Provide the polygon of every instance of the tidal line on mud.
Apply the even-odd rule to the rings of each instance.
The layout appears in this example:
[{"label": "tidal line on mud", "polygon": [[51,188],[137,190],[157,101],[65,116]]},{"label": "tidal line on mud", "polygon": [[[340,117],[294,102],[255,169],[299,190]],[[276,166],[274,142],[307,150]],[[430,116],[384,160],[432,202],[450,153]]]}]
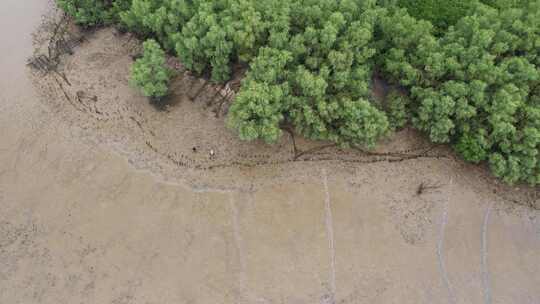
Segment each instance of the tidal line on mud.
[{"label": "tidal line on mud", "polygon": [[330,255],[330,287],[332,295],[332,298],[334,298],[336,293],[336,280],[335,257],[334,235],[333,226],[333,221],[332,214],[330,197],[328,183],[328,177],[327,172],[324,168],[322,172],[323,178],[324,187],[325,195],[325,224],[329,243]]},{"label": "tidal line on mud", "polygon": [[[437,254],[439,265],[439,270],[441,274],[442,279],[449,296],[450,303],[457,303],[456,297],[454,293],[451,285],[449,279],[447,270],[445,265],[443,252],[444,250],[444,243],[446,227],[448,222],[448,215],[449,199],[447,199],[443,207],[442,217],[440,227],[439,238],[437,246]],[[452,184],[452,180],[450,180],[450,185]]]},{"label": "tidal line on mud", "polygon": [[482,280],[484,299],[484,304],[491,304],[491,294],[489,280],[489,274],[487,262],[487,236],[489,221],[490,214],[492,210],[493,204],[492,202],[488,207],[484,216],[484,218],[481,233],[482,231],[481,248],[481,268]]}]

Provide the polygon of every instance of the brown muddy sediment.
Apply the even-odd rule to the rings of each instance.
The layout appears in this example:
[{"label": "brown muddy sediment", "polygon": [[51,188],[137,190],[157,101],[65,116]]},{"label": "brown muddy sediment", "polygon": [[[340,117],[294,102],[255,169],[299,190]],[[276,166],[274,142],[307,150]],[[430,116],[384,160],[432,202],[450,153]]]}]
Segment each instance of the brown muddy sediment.
[{"label": "brown muddy sediment", "polygon": [[[24,65],[32,53],[31,34],[45,8],[41,0],[8,0],[0,14],[5,41],[0,47],[0,58],[6,77],[0,77],[0,294],[0,303],[244,303],[482,303],[535,303],[539,300],[540,213],[525,206],[525,192],[498,185],[483,169],[449,158],[420,158],[390,163],[391,155],[370,155],[326,149],[311,154],[318,160],[289,162],[295,155],[287,133],[276,146],[240,142],[205,104],[205,97],[191,103],[179,80],[175,105],[165,112],[157,110],[127,84],[131,51],[138,43],[107,28],[87,35],[87,41],[74,49],[74,54],[62,57],[59,72],[65,73],[68,84],[57,75],[33,73]],[[381,144],[378,153],[430,147],[418,134],[406,130]],[[302,151],[321,145],[297,138],[297,147]],[[451,155],[442,147],[430,152]],[[237,166],[233,162],[246,162],[254,166]],[[437,186],[418,191],[421,184]],[[284,162],[257,165],[258,161]],[[211,149],[216,151],[215,159],[208,156]]]}]

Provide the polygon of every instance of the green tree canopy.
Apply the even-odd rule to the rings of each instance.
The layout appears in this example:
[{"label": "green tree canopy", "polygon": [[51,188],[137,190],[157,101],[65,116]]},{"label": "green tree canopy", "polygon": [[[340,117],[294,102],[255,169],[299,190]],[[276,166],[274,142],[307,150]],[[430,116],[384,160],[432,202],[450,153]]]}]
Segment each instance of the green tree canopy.
[{"label": "green tree canopy", "polygon": [[[523,181],[540,184],[540,160],[538,155],[540,135],[540,0],[483,0],[486,5],[474,0],[264,0],[119,0],[113,1],[57,0],[60,6],[80,23],[92,26],[115,21],[144,37],[156,39],[145,42],[144,56],[133,65],[132,82],[148,96],[166,95],[170,73],[165,66],[165,55],[159,44],[168,52],[176,54],[187,68],[198,74],[208,73],[214,82],[224,82],[231,77],[231,66],[238,63],[249,65],[249,70],[229,112],[228,125],[239,133],[241,139],[274,142],[280,137],[284,125],[292,126],[306,137],[348,145],[373,146],[379,138],[409,122],[436,143],[449,143],[465,160],[476,163],[487,161],[495,174],[510,183]],[[397,89],[382,103],[373,101],[371,90],[373,72],[389,81]]]},{"label": "green tree canopy", "polygon": [[157,98],[167,95],[168,91],[168,86],[171,74],[171,71],[166,66],[166,60],[164,52],[156,41],[151,38],[143,43],[143,47],[144,49],[142,57],[136,60],[132,67],[130,83],[140,89],[145,96]]}]

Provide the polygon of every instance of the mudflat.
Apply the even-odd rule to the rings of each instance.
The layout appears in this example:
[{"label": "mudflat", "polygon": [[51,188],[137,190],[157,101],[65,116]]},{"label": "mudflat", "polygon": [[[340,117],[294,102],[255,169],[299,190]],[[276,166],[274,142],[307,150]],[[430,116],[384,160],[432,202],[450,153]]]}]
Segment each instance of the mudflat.
[{"label": "mudflat", "polygon": [[386,140],[373,152],[348,151],[285,134],[277,146],[242,142],[224,126],[224,115],[215,115],[214,88],[208,88],[195,101],[189,98],[203,83],[187,74],[176,78],[172,105],[158,110],[128,85],[128,71],[139,42],[132,37],[109,28],[86,34],[85,41],[62,59],[60,69],[65,79],[53,73],[39,73],[25,66],[40,40],[42,19],[55,15],[50,3],[34,0],[24,1],[6,0],[0,13],[1,31],[4,38],[0,48],[0,278],[0,303],[364,303],[540,303],[540,205],[533,188],[503,186],[482,168],[461,163],[446,147],[431,147],[422,135],[407,129]]}]

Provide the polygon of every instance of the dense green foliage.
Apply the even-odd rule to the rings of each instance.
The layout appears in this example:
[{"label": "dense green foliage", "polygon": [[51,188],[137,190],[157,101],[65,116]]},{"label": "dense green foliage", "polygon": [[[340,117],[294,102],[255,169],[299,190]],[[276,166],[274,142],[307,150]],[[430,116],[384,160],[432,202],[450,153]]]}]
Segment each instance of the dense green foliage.
[{"label": "dense green foliage", "polygon": [[409,89],[413,104],[412,119],[414,126],[428,133],[433,142],[452,142],[457,150],[467,161],[476,162],[488,160],[494,173],[509,182],[526,181],[535,184],[540,183],[540,166],[538,152],[540,140],[540,108],[539,97],[540,75],[540,2],[534,2],[526,9],[498,10],[478,5],[473,15],[463,18],[438,40],[433,36],[428,25],[407,15],[402,11],[396,10],[381,18],[381,34],[385,37],[390,37],[381,48],[381,67],[392,80]]},{"label": "dense green foliage", "polygon": [[136,60],[132,67],[130,83],[139,88],[146,97],[160,98],[167,95],[168,91],[168,86],[171,74],[171,72],[166,66],[166,61],[165,54],[158,43],[154,39],[149,39],[142,44],[144,49],[142,57]]},{"label": "dense green foliage", "polygon": [[391,129],[396,130],[403,128],[407,123],[411,115],[410,110],[410,106],[411,102],[409,97],[396,91],[391,91],[386,99],[386,111]]},{"label": "dense green foliage", "polygon": [[66,13],[74,17],[74,18],[79,24],[87,26],[95,26],[104,23],[104,20],[107,19],[107,8],[105,2],[101,1],[89,0],[57,0],[59,7],[63,9]]},{"label": "dense green foliage", "polygon": [[495,8],[502,9],[514,8],[525,7],[530,3],[536,0],[481,0],[482,3],[489,5]]},{"label": "dense green foliage", "polygon": [[[214,81],[222,82],[230,78],[232,63],[249,64],[249,70],[229,114],[228,123],[245,140],[261,139],[272,143],[279,138],[284,125],[294,126],[297,131],[309,138],[333,141],[342,145],[373,146],[379,138],[409,122],[416,128],[425,132],[433,142],[451,144],[464,159],[475,163],[487,161],[495,174],[510,183],[524,181],[534,184],[540,184],[540,159],[538,155],[540,138],[540,0],[482,0],[493,8],[475,1],[453,0],[266,0],[129,0],[107,1],[58,0],[59,4],[80,23],[92,25],[114,21],[143,36],[155,38],[168,52],[175,53],[189,69],[197,73],[209,73]],[[150,96],[166,94],[167,73],[154,73],[164,64],[163,52],[154,41],[145,56],[134,65],[134,82]],[[398,88],[382,103],[374,102],[371,93],[371,80],[374,69]]]},{"label": "dense green foliage", "polygon": [[247,139],[263,138],[268,141],[275,141],[280,133],[280,123],[292,123],[299,132],[310,138],[334,141],[344,145],[351,144],[373,146],[378,138],[387,133],[388,125],[386,116],[369,102],[372,60],[376,50],[371,46],[373,38],[373,30],[376,19],[376,11],[356,4],[355,1],[312,1],[311,5],[299,2],[290,4],[290,12],[294,12],[287,23],[283,22],[280,26],[289,29],[288,33],[279,36],[279,40],[271,41],[270,46],[261,49],[258,57],[255,58],[243,86],[231,111],[229,124],[239,130],[240,136]]},{"label": "dense green foliage", "polygon": [[423,19],[431,21],[433,25],[440,29],[445,29],[454,24],[463,17],[469,14],[470,10],[475,6],[477,0],[397,0],[398,5],[407,9],[408,13],[412,16],[418,19]]},{"label": "dense green foliage", "polygon": [[[440,34],[450,26],[454,25],[462,18],[471,14],[479,2],[478,0],[380,0],[381,4],[388,6],[396,5],[403,8],[407,9],[408,14],[417,19],[421,19],[429,21],[435,26],[435,33]],[[495,8],[504,9],[526,6],[531,0],[480,0],[481,3],[489,5]]]},{"label": "dense green foliage", "polygon": [[72,16],[78,24],[88,27],[92,27],[119,21],[118,14],[122,11],[128,9],[131,5],[131,0],[57,0],[58,6],[64,10],[67,14]]}]

